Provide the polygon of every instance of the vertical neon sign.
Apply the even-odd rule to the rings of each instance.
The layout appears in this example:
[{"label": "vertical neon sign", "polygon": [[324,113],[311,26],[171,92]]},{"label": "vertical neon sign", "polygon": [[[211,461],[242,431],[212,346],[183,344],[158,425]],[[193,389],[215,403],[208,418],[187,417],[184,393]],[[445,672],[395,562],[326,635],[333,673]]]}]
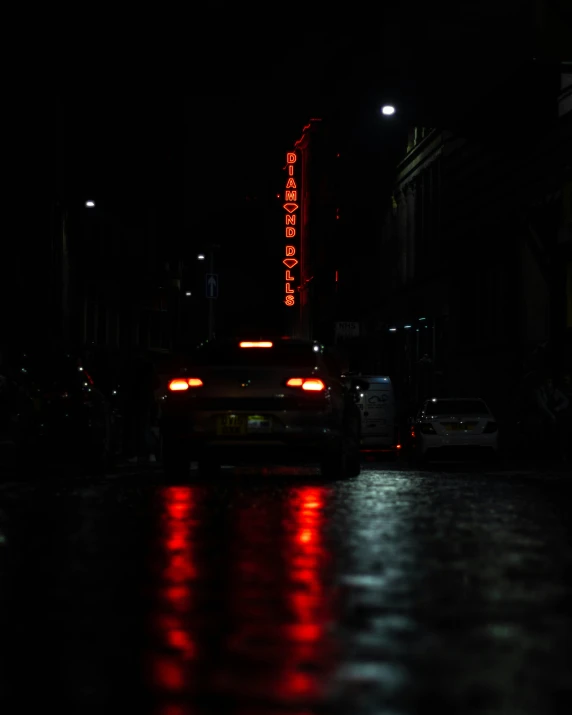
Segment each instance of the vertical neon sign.
[{"label": "vertical neon sign", "polygon": [[290,307],[295,305],[295,277],[293,273],[294,266],[298,265],[297,252],[298,210],[299,210],[298,199],[298,188],[296,182],[296,177],[295,166],[297,159],[297,154],[294,152],[287,152],[286,159],[287,173],[287,177],[284,196],[285,202],[283,206],[285,213],[285,236],[286,240],[285,251],[285,257],[282,262],[286,266],[285,277],[285,297],[284,301],[285,305]]}]

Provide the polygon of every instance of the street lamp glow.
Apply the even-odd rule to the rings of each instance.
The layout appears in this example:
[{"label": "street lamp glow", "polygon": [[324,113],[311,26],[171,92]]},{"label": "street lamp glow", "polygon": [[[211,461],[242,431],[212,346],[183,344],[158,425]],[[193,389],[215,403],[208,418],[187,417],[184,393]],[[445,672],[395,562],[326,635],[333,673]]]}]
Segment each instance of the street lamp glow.
[{"label": "street lamp glow", "polygon": [[201,253],[197,255],[197,260],[205,260],[205,255]]},{"label": "street lamp glow", "polygon": [[383,115],[389,116],[394,114],[396,110],[394,106],[392,105],[384,105],[381,110]]},{"label": "street lamp glow", "polygon": [[95,207],[95,202],[91,200],[89,200],[85,202],[85,206],[90,208]]},{"label": "street lamp glow", "polygon": [[189,297],[192,295],[191,291],[186,291],[185,294],[188,298]]}]

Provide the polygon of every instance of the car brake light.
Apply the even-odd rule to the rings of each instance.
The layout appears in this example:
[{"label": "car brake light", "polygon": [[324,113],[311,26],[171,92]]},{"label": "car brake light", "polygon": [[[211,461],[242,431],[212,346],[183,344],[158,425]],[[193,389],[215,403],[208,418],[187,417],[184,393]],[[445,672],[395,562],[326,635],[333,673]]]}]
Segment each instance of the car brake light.
[{"label": "car brake light", "polygon": [[286,386],[291,387],[300,387],[306,391],[321,391],[325,390],[325,385],[322,380],[314,378],[291,378],[286,381]]},{"label": "car brake light", "polygon": [[185,391],[189,389],[189,387],[201,387],[203,384],[202,380],[198,378],[177,378],[169,381],[168,387],[170,391]]},{"label": "car brake light", "polygon": [[189,389],[188,381],[181,379],[174,379],[170,381],[168,386],[170,391],[185,391]]},{"label": "car brake light", "polygon": [[244,341],[239,343],[240,348],[273,348],[273,343],[269,341],[252,342]]},{"label": "car brake light", "polygon": [[302,390],[313,391],[323,391],[325,388],[325,384],[321,380],[317,379],[310,379],[304,381],[302,385]]}]

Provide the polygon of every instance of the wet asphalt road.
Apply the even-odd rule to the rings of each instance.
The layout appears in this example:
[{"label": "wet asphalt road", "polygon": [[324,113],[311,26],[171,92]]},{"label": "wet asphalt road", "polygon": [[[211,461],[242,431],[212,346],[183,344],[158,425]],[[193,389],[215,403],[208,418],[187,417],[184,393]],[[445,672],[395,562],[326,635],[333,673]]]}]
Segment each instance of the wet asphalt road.
[{"label": "wet asphalt road", "polygon": [[420,471],[398,464],[367,462],[359,478],[327,483],[310,471],[269,469],[256,473],[229,473],[218,483],[166,483],[159,468],[140,471],[128,467],[101,478],[54,470],[28,479],[0,478],[1,712],[111,713],[305,715],[316,712],[340,714],[489,713],[545,715],[567,711],[572,693],[572,553],[568,520],[572,506],[572,477],[560,471],[453,465]]}]

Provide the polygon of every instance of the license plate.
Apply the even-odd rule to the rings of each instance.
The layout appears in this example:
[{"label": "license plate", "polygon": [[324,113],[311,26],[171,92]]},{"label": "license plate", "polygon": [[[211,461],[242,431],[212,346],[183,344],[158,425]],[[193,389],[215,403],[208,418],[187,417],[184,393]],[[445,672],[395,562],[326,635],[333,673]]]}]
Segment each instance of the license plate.
[{"label": "license plate", "polygon": [[450,424],[446,426],[447,431],[462,431],[471,430],[473,429],[473,425],[467,424]]},{"label": "license plate", "polygon": [[259,434],[270,433],[272,430],[272,423],[270,418],[258,415],[244,416],[246,415],[225,415],[218,418],[217,423],[217,434],[221,436],[241,436],[247,434]]},{"label": "license plate", "polygon": [[227,415],[217,418],[217,434],[227,436],[238,436],[246,434],[247,426],[247,421],[245,416],[239,415]]},{"label": "license plate", "polygon": [[266,433],[270,433],[272,430],[272,423],[270,418],[258,415],[248,416],[247,427],[248,433],[261,434]]}]

